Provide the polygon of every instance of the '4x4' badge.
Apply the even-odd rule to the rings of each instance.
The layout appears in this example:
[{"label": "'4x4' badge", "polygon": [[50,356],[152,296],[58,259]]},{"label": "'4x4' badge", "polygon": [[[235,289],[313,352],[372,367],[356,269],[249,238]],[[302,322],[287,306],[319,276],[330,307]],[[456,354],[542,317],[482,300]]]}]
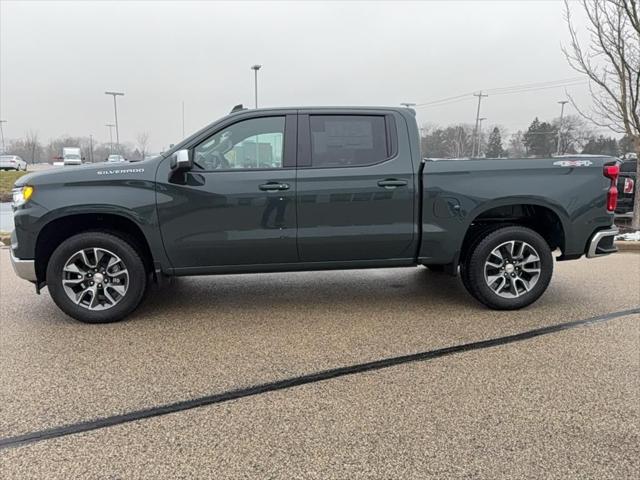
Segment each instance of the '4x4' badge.
[{"label": "'4x4' badge", "polygon": [[561,160],[553,163],[553,165],[555,165],[563,167],[587,167],[592,165],[592,162],[588,160]]}]

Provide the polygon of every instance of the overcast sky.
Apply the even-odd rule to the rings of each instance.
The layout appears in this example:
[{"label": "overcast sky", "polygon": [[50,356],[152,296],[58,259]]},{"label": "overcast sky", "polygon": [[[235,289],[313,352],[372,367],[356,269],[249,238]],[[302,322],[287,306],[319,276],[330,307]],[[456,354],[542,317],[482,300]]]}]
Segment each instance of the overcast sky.
[{"label": "overcast sky", "polygon": [[[185,103],[187,135],[228,112],[237,103],[253,106],[253,73],[249,67],[256,62],[264,65],[259,74],[259,106],[322,105],[397,105],[401,102],[420,103],[473,91],[575,77],[559,49],[567,37],[561,1],[355,2],[176,2],[168,1],[119,2],[47,2],[0,0],[0,112],[7,139],[23,136],[28,129],[37,130],[44,141],[63,134],[86,136],[92,133],[98,141],[108,141],[107,123],[113,123],[113,103],[104,90],[125,91],[118,104],[121,141],[134,141],[137,133],[147,131],[154,151],[182,138],[181,104]],[[488,119],[485,125],[500,124],[511,132],[527,127],[535,115],[548,120],[558,115],[564,88],[508,95],[493,95],[483,100],[482,116]],[[445,124],[474,121],[476,100],[472,97],[445,106],[417,108],[419,121]],[[579,101],[587,101],[585,85],[567,87]]]}]

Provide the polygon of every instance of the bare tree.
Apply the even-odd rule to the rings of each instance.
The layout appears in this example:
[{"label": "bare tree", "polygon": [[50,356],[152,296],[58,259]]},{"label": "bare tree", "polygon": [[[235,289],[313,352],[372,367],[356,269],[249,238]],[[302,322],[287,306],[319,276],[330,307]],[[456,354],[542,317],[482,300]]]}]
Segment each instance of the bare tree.
[{"label": "bare tree", "polygon": [[39,155],[42,147],[39,142],[38,136],[38,132],[33,130],[29,130],[25,136],[25,147],[29,154],[30,155],[26,158],[30,158],[32,164],[39,162]]},{"label": "bare tree", "polygon": [[[597,125],[609,128],[614,132],[626,134],[632,141],[636,153],[640,157],[640,9],[637,0],[581,0],[581,4],[586,14],[588,21],[587,29],[589,40],[588,47],[584,47],[579,38],[572,19],[568,0],[565,0],[565,14],[571,39],[569,47],[563,47],[563,51],[571,67],[588,77],[592,100],[591,112],[582,111],[570,97],[573,104],[580,114]],[[640,182],[636,182],[635,200],[632,227],[640,231]],[[640,162],[638,162],[637,178],[640,178]]]},{"label": "bare tree", "polygon": [[524,133],[520,130],[511,135],[509,140],[507,149],[509,156],[514,158],[521,157],[526,157],[528,153],[526,147],[524,143]]},{"label": "bare tree", "polygon": [[149,134],[146,132],[140,132],[136,137],[137,145],[142,157],[142,159],[144,159],[147,152],[147,148],[149,140]]},{"label": "bare tree", "polygon": [[562,124],[560,124],[560,118],[555,118],[552,122],[552,126],[556,131],[561,128],[561,137],[560,154],[570,154],[580,152],[594,135],[594,131],[582,117],[575,115],[565,115],[562,120]]}]

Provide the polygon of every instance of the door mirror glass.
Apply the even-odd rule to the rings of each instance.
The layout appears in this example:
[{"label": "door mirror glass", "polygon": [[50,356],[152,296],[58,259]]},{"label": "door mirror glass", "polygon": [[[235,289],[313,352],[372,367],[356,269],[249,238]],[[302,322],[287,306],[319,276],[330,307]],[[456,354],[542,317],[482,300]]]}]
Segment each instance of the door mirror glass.
[{"label": "door mirror glass", "polygon": [[170,166],[171,170],[176,171],[184,171],[192,169],[192,162],[190,157],[189,150],[183,149],[179,150],[172,155],[170,162]]}]

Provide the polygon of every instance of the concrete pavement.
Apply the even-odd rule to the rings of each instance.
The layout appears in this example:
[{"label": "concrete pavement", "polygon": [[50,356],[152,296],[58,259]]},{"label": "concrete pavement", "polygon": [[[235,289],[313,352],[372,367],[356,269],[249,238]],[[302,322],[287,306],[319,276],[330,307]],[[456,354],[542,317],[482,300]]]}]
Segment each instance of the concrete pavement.
[{"label": "concrete pavement", "polygon": [[[549,477],[630,478],[638,473],[640,315],[631,315],[607,322],[508,345],[336,379],[0,451],[0,470],[13,478],[479,478]],[[458,280],[419,269],[402,269],[185,278],[165,288],[153,290],[138,313],[125,323],[93,326],[76,323],[57,310],[45,292],[37,297],[30,285],[12,276],[6,249],[0,255],[0,438],[234,389],[326,369],[496,337],[640,305],[640,255],[624,254],[588,261],[558,263],[550,289],[538,303],[521,312],[492,312],[468,298]]]}]

